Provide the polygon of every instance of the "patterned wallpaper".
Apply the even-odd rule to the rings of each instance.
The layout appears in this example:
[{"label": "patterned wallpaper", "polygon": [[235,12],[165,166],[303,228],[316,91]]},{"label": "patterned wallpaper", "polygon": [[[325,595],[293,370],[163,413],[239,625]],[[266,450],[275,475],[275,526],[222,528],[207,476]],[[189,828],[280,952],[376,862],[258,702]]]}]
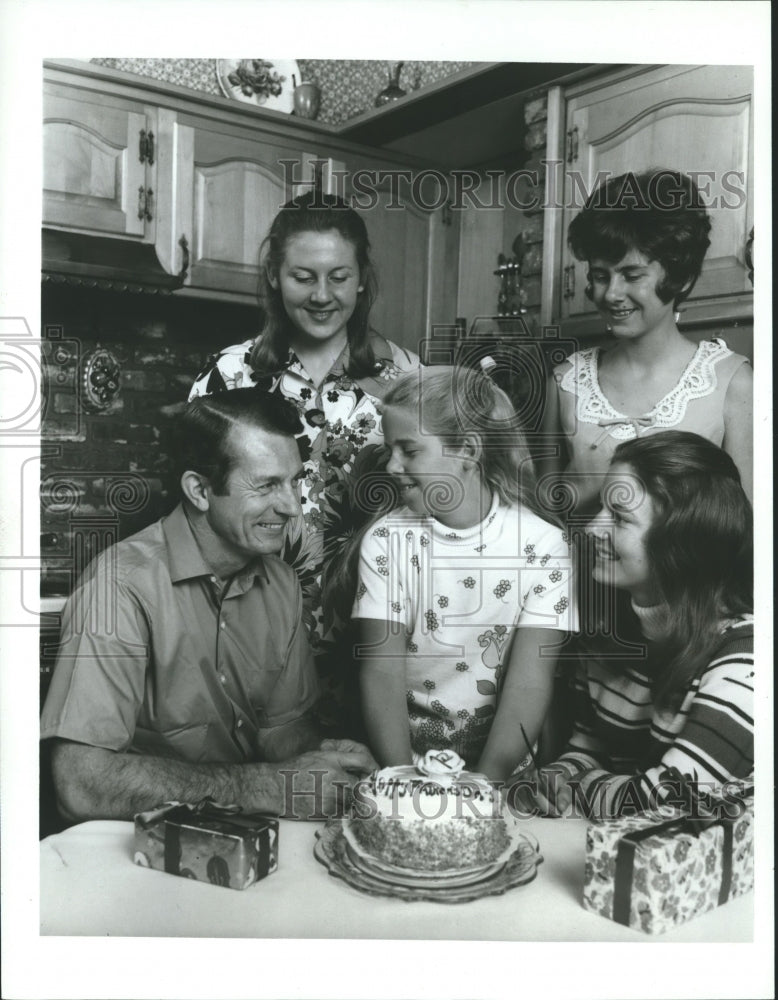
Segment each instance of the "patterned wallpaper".
[{"label": "patterned wallpaper", "polygon": [[[323,92],[318,120],[332,124],[339,124],[374,106],[375,96],[388,85],[394,63],[364,60],[297,60],[302,78],[317,83]],[[210,94],[222,95],[217,76],[215,59],[166,59],[92,58],[92,63],[179,85]],[[400,86],[407,91],[421,88],[475,64],[468,62],[409,62],[404,63],[400,76]]]}]

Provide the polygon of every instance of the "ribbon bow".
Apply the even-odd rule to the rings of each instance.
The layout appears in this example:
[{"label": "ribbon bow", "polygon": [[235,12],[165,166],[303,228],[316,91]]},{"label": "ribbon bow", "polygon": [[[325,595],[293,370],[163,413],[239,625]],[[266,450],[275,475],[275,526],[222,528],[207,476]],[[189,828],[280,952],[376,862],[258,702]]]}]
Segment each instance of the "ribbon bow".
[{"label": "ribbon bow", "polygon": [[195,803],[168,802],[155,809],[140,814],[135,818],[143,828],[155,825],[162,820],[180,821],[195,817],[204,821],[212,820],[229,823],[251,831],[266,824],[274,818],[262,813],[245,811],[237,804],[220,804],[208,796]]},{"label": "ribbon bow", "polygon": [[634,431],[635,437],[640,437],[640,428],[649,428],[655,425],[655,417],[651,415],[646,416],[632,417],[625,416],[609,419],[602,419],[598,421],[597,426],[604,429],[603,433],[599,435],[596,439],[590,446],[590,450],[595,450],[604,438],[609,435],[611,427],[626,425],[631,425]]},{"label": "ribbon bow", "polygon": [[[732,877],[733,829],[735,822],[745,811],[748,799],[753,796],[753,785],[744,785],[741,795],[725,799],[719,799],[700,791],[698,783],[675,768],[668,768],[660,773],[660,781],[678,784],[680,800],[665,803],[679,806],[685,810],[682,814],[627,834],[618,841],[614,882],[613,920],[629,926],[630,921],[630,902],[635,854],[639,844],[652,837],[664,834],[689,833],[697,837],[712,826],[720,825],[724,832],[722,851],[722,878],[718,898],[718,906],[729,899]],[[733,807],[735,814],[722,808],[724,802]]]}]

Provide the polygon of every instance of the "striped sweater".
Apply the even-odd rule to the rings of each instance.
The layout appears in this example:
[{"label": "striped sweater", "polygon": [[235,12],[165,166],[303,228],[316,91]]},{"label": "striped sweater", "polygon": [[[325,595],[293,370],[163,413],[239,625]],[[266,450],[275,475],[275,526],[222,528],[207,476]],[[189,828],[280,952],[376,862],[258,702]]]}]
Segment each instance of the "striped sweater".
[{"label": "striped sweater", "polygon": [[692,679],[678,711],[660,711],[652,704],[650,675],[632,666],[616,673],[594,660],[579,664],[574,697],[576,722],[567,748],[551,768],[559,768],[574,784],[579,807],[594,819],[606,819],[661,805],[671,794],[665,777],[669,769],[698,783],[703,791],[718,794],[729,784],[749,777],[753,770],[753,622],[750,615],[732,622],[725,628],[710,663]]}]

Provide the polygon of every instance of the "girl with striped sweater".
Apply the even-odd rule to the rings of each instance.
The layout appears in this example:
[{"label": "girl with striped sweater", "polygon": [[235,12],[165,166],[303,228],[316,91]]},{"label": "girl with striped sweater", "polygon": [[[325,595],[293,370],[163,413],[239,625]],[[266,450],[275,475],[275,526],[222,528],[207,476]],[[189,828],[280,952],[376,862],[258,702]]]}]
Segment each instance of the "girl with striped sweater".
[{"label": "girl with striped sweater", "polygon": [[522,773],[521,785],[543,812],[558,816],[572,809],[600,820],[657,807],[677,794],[679,777],[697,784],[703,793],[721,794],[729,783],[750,777],[753,769],[753,575],[751,510],[733,460],[722,450],[697,434],[669,431],[623,443],[616,450],[602,490],[602,510],[587,527],[593,542],[594,566],[589,603],[601,620],[589,637],[583,628],[573,697],[573,733],[560,758],[536,771]]}]

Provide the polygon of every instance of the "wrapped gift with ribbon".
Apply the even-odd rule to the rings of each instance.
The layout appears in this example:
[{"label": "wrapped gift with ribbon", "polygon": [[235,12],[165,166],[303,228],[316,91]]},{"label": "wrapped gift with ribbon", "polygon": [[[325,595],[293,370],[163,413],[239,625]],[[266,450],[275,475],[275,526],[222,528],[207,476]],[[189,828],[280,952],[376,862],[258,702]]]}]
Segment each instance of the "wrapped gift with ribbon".
[{"label": "wrapped gift with ribbon", "polygon": [[134,861],[138,865],[230,888],[245,889],[276,870],[278,862],[278,819],[261,814],[245,812],[237,805],[221,805],[208,797],[195,804],[170,802],[135,816]]},{"label": "wrapped gift with ribbon", "polygon": [[703,801],[687,778],[667,772],[668,781],[676,777],[685,806],[669,817],[665,809],[588,826],[583,904],[586,909],[651,935],[661,933],[753,889],[753,788],[741,788],[730,798]]}]

